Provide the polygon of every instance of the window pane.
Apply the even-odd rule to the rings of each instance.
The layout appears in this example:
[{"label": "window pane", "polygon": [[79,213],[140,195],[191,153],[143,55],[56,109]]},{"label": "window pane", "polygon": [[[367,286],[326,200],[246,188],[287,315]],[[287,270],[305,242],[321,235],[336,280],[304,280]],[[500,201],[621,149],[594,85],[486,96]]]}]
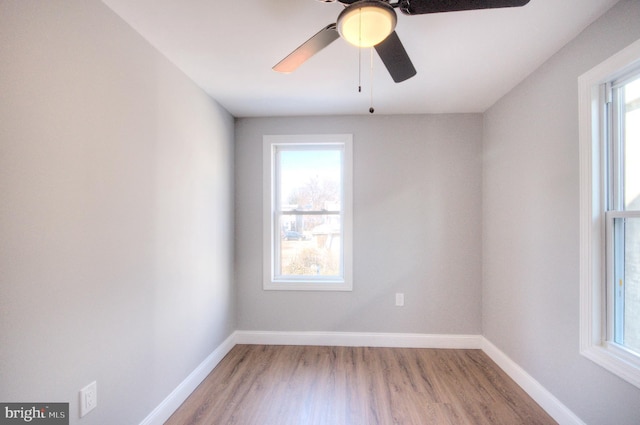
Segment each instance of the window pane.
[{"label": "window pane", "polygon": [[[278,152],[278,178],[279,212],[276,228],[280,233],[277,251],[276,277],[280,279],[293,278],[301,276],[308,278],[316,277],[321,279],[342,277],[342,253],[340,204],[342,180],[342,149],[325,148],[311,149],[298,146],[281,148]],[[331,211],[335,214],[324,214]]]},{"label": "window pane", "polygon": [[615,218],[614,231],[616,264],[615,285],[615,342],[640,353],[640,217]]},{"label": "window pane", "polygon": [[623,116],[624,122],[624,178],[625,210],[640,210],[640,78],[637,78],[624,86],[624,112]]},{"label": "window pane", "polygon": [[281,278],[300,276],[336,277],[342,277],[341,263],[342,255],[342,244],[340,218],[339,214],[328,215],[290,214],[282,214],[279,221],[280,237],[278,253],[279,264],[276,275]]},{"label": "window pane", "polygon": [[318,150],[298,149],[288,150],[284,149],[279,151],[279,170],[278,191],[280,198],[279,206],[282,210],[319,211],[323,210],[336,211],[340,210],[342,179],[342,151],[335,149],[322,149]]}]

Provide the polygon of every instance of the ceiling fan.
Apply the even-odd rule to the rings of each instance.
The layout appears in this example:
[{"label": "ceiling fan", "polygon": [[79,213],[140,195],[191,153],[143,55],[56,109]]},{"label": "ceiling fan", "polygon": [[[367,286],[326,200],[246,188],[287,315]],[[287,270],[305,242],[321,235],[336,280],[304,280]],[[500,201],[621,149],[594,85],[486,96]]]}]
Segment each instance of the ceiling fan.
[{"label": "ceiling fan", "polygon": [[[291,73],[311,57],[340,37],[359,47],[374,47],[391,76],[397,84],[414,76],[416,71],[406,51],[395,30],[397,16],[394,9],[399,8],[404,15],[416,15],[445,12],[494,8],[517,7],[526,5],[530,0],[399,0],[393,4],[388,0],[337,0],[346,7],[339,15],[336,22],[326,26],[273,67],[276,72]],[[318,0],[325,2],[335,2],[335,0]]]}]

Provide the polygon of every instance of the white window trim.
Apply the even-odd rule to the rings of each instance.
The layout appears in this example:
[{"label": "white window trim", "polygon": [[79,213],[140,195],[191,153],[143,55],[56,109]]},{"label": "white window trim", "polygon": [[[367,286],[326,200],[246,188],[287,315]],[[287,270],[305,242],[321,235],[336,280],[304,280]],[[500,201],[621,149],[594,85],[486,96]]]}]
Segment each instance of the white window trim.
[{"label": "white window trim", "polygon": [[591,360],[635,386],[640,388],[640,357],[607,340],[607,304],[605,265],[606,241],[605,237],[606,219],[604,212],[604,187],[602,187],[603,163],[600,156],[605,127],[600,105],[602,97],[601,86],[627,73],[632,69],[640,65],[640,39],[584,74],[578,78],[579,100],[580,191],[580,353]]},{"label": "white window trim", "polygon": [[[263,290],[321,291],[353,291],[353,192],[353,174],[352,170],[353,146],[352,134],[328,134],[324,135],[263,135]],[[272,222],[273,218],[274,173],[273,152],[274,147],[285,144],[339,144],[344,146],[344,153],[343,182],[344,188],[342,210],[343,208],[343,262],[343,278],[339,279],[334,278],[321,281],[306,281],[302,279],[291,279],[275,280],[273,272],[274,253],[272,248],[274,235]]]}]

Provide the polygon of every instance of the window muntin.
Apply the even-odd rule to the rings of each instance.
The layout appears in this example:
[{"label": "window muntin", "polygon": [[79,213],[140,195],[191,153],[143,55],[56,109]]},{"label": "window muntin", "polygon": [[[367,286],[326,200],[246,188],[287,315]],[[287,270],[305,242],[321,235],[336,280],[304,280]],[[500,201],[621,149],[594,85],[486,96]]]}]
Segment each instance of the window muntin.
[{"label": "window muntin", "polygon": [[306,135],[302,136],[265,136],[265,267],[264,289],[309,290],[351,290],[351,135]]}]

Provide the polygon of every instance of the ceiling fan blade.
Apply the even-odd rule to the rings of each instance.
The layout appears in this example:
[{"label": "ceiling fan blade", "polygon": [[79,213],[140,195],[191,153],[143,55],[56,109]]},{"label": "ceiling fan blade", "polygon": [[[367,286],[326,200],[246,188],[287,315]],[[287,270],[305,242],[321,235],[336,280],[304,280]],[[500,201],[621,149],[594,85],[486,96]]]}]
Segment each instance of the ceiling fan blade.
[{"label": "ceiling fan blade", "polygon": [[416,15],[434,13],[457,11],[483,9],[513,7],[518,7],[526,5],[531,0],[400,0],[400,9],[404,14],[411,15]]},{"label": "ceiling fan blade", "polygon": [[272,68],[277,72],[288,73],[292,72],[307,60],[340,37],[335,24],[334,23],[327,26],[314,35]]},{"label": "ceiling fan blade", "polygon": [[382,61],[389,72],[393,80],[397,83],[404,81],[412,77],[417,73],[405,49],[396,32],[394,31],[382,42],[375,46],[375,48]]}]

